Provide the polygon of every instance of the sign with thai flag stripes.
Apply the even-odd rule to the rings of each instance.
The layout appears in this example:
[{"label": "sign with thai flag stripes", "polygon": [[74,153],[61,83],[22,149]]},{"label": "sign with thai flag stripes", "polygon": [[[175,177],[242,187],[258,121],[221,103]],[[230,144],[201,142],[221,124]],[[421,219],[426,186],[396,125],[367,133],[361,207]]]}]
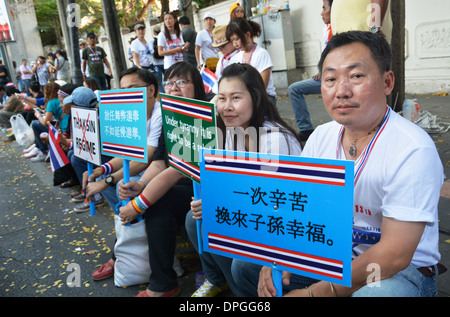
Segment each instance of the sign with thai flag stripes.
[{"label": "sign with thai flag stripes", "polygon": [[201,148],[216,148],[216,121],[214,104],[203,101],[164,94],[160,94],[160,100],[166,147],[168,154],[169,165],[176,169],[194,181],[200,184],[200,157],[199,152]]},{"label": "sign with thai flag stripes", "polygon": [[116,90],[101,91],[99,95],[99,116],[100,124],[101,154],[141,162],[147,162],[147,87]]},{"label": "sign with thai flag stripes", "polygon": [[262,265],[271,266],[275,264],[278,269],[313,278],[351,287],[352,236],[354,171],[354,162],[348,161],[317,159],[280,155],[204,149],[200,166],[201,184],[202,184],[203,246],[204,251],[240,259]]}]

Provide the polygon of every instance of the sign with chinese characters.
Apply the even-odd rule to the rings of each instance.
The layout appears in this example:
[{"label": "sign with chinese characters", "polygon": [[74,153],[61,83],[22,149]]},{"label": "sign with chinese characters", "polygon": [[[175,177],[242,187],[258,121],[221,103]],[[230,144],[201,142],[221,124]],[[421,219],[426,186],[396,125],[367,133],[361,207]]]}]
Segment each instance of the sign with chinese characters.
[{"label": "sign with chinese characters", "polygon": [[203,249],[207,252],[215,253],[267,266],[274,266],[278,269],[317,279],[350,286],[351,278],[354,162],[241,152],[210,150],[203,150],[204,158],[201,163],[203,226]]},{"label": "sign with chinese characters", "polygon": [[124,159],[142,162],[147,162],[147,88],[138,88],[115,90],[101,91],[99,95],[99,109],[102,152],[103,155],[118,157]]},{"label": "sign with chinese characters", "polygon": [[200,157],[199,152],[201,148],[216,148],[216,125],[214,104],[198,100],[173,96],[165,94],[160,94],[160,100],[162,112],[163,127],[165,135],[165,141],[170,165],[194,181],[200,184],[200,169],[199,165]]},{"label": "sign with chinese characters", "polygon": [[101,165],[100,142],[99,137],[100,133],[97,109],[85,108],[73,106],[71,108],[71,119],[73,139],[73,147],[74,155],[79,158],[98,166]]}]

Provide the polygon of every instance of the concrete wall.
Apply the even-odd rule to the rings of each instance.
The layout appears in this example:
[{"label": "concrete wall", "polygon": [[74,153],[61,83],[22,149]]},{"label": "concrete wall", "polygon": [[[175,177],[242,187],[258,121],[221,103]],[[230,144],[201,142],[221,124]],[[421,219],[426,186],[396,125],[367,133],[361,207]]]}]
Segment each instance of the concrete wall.
[{"label": "concrete wall", "polygon": [[42,43],[40,37],[39,31],[37,27],[37,21],[32,0],[24,0],[19,2],[15,2],[9,5],[9,9],[14,14],[10,14],[10,18],[13,25],[13,29],[16,42],[7,44],[6,45],[10,59],[16,61],[19,66],[23,58],[28,59],[29,63],[36,60],[38,55],[44,55]]}]

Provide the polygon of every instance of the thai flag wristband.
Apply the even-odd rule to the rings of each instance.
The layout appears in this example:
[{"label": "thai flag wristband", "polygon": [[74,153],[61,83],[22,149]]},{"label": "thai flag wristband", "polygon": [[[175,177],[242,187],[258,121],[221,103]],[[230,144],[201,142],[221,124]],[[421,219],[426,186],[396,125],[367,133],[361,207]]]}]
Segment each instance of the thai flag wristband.
[{"label": "thai flag wristband", "polygon": [[144,213],[151,205],[145,197],[141,194],[131,201],[132,203],[132,205],[136,212],[137,212],[140,214]]},{"label": "thai flag wristband", "polygon": [[111,174],[113,172],[113,168],[112,163],[111,165],[108,161],[108,163],[102,164],[101,167],[103,174]]}]

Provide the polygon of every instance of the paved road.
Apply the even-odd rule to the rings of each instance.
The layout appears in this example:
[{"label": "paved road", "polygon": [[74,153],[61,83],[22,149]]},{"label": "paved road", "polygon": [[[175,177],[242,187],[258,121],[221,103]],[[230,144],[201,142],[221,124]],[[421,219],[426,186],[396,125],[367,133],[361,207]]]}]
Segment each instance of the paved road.
[{"label": "paved road", "polygon": [[[0,296],[2,297],[130,297],[145,289],[145,285],[141,285],[124,288],[115,287],[112,278],[95,283],[90,276],[92,271],[109,259],[115,238],[113,217],[111,209],[105,206],[98,209],[96,216],[91,216],[87,213],[77,214],[73,212],[73,205],[69,197],[71,189],[61,189],[57,186],[52,186],[52,175],[48,163],[32,163],[22,157],[23,148],[15,142],[6,142],[6,133],[0,132]],[[439,207],[440,229],[440,249],[443,263],[450,268],[450,216],[450,187],[447,178],[442,193]],[[184,236],[179,236],[178,250],[186,273],[179,280],[182,287],[181,296],[190,296],[195,288],[195,272],[201,270],[198,261],[191,247],[187,244]],[[450,122],[450,97],[426,96],[416,96],[422,108],[438,116],[443,121]],[[450,175],[450,132],[432,135],[441,156],[446,175]],[[330,120],[324,109],[319,96],[308,96],[307,100],[312,119],[315,126]],[[278,107],[283,117],[295,127],[295,122],[289,100],[285,95],[278,98]],[[439,296],[450,296],[450,271],[438,278]],[[68,286],[73,279],[79,271],[80,285],[73,287]],[[234,296],[228,292],[225,297]],[[78,271],[74,271],[72,267],[78,267]]]}]

